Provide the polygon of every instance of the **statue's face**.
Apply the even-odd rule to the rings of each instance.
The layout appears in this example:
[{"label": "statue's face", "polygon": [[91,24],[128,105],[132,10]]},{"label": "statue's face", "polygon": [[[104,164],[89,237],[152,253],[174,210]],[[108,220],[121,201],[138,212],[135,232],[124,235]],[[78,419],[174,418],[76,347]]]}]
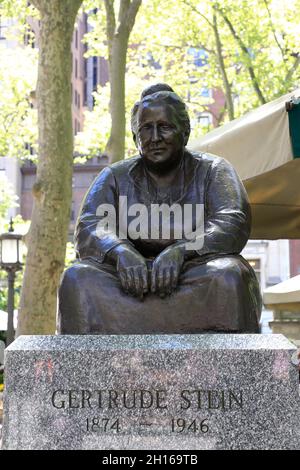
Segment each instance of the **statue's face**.
[{"label": "statue's face", "polygon": [[153,167],[170,167],[181,158],[184,148],[184,135],[183,131],[180,127],[173,108],[166,104],[154,103],[143,103],[138,113],[137,144],[138,150],[143,158]]}]

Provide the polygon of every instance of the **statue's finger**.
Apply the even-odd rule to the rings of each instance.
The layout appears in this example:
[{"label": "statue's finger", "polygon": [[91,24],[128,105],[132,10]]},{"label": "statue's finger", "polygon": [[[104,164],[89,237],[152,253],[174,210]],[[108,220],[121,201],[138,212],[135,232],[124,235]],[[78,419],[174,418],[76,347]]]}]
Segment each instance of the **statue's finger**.
[{"label": "statue's finger", "polygon": [[157,286],[157,269],[155,265],[153,265],[151,276],[151,292],[154,293],[156,292]]},{"label": "statue's finger", "polygon": [[172,283],[172,290],[175,290],[177,287],[178,283],[179,271],[178,266],[174,266],[173,270]]},{"label": "statue's finger", "polygon": [[171,279],[172,267],[167,267],[169,268],[165,268],[164,273],[164,292],[167,294],[165,295],[170,295],[172,289],[171,286]]},{"label": "statue's finger", "polygon": [[139,296],[140,300],[143,300],[143,296],[148,292],[148,279],[147,281],[148,271],[142,266],[141,265],[138,269],[139,275]]},{"label": "statue's finger", "polygon": [[165,287],[165,286],[166,268],[163,268],[159,270],[158,279],[158,289],[160,297],[163,298],[166,296]]},{"label": "statue's finger", "polygon": [[134,276],[134,272],[133,267],[131,267],[126,269],[127,280],[130,294],[134,296],[136,295],[135,291]]},{"label": "statue's finger", "polygon": [[158,271],[157,282],[157,286],[159,293],[161,293],[163,289],[164,279],[164,269],[162,268],[161,267]]},{"label": "statue's finger", "polygon": [[169,277],[167,289],[167,294],[170,295],[171,295],[173,287],[174,268],[172,265],[169,270]]},{"label": "statue's finger", "polygon": [[135,292],[137,297],[143,297],[142,279],[141,276],[141,269],[138,265],[138,267],[134,268],[134,282]]},{"label": "statue's finger", "polygon": [[125,293],[128,294],[129,289],[128,288],[127,277],[125,271],[121,270],[119,270],[119,278],[121,285],[122,288]]},{"label": "statue's finger", "polygon": [[143,292],[145,295],[148,291],[148,272],[147,268],[141,268],[141,274],[142,282]]}]

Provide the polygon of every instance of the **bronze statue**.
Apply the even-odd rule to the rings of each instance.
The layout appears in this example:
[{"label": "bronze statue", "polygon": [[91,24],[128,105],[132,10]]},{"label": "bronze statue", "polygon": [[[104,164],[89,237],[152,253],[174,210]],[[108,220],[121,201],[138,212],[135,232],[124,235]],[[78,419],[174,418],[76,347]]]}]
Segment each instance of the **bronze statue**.
[{"label": "bronze statue", "polygon": [[191,153],[185,149],[190,133],[190,123],[185,104],[167,84],[157,84],[146,89],[132,111],[132,133],[140,155],[112,165],[101,171],[86,195],[76,229],[76,249],[79,260],[64,272],[59,291],[58,334],[140,334],[221,332],[258,333],[261,301],[258,283],[254,271],[239,254],[247,242],[250,232],[251,214],[246,192],[233,167],[224,159],[208,154]]}]

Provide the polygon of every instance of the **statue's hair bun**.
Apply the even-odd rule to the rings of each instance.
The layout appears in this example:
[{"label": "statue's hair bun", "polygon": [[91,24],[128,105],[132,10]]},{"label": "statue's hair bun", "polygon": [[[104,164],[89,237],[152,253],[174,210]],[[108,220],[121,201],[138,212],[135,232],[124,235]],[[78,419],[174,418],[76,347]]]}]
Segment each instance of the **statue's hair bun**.
[{"label": "statue's hair bun", "polygon": [[156,93],[165,91],[170,92],[174,92],[174,91],[168,84],[164,83],[159,83],[152,85],[144,89],[141,95],[141,99],[143,99],[145,97]]}]

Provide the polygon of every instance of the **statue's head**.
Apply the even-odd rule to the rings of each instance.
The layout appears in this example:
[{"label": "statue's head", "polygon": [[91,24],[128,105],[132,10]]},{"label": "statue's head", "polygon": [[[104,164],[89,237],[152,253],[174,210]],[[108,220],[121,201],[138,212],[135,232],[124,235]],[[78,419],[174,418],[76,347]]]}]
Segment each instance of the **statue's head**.
[{"label": "statue's head", "polygon": [[160,83],[147,88],[142,92],[140,101],[135,104],[132,110],[131,124],[134,141],[142,157],[151,165],[162,167],[167,166],[176,161],[182,156],[190,134],[190,121],[185,104],[169,85]]}]

